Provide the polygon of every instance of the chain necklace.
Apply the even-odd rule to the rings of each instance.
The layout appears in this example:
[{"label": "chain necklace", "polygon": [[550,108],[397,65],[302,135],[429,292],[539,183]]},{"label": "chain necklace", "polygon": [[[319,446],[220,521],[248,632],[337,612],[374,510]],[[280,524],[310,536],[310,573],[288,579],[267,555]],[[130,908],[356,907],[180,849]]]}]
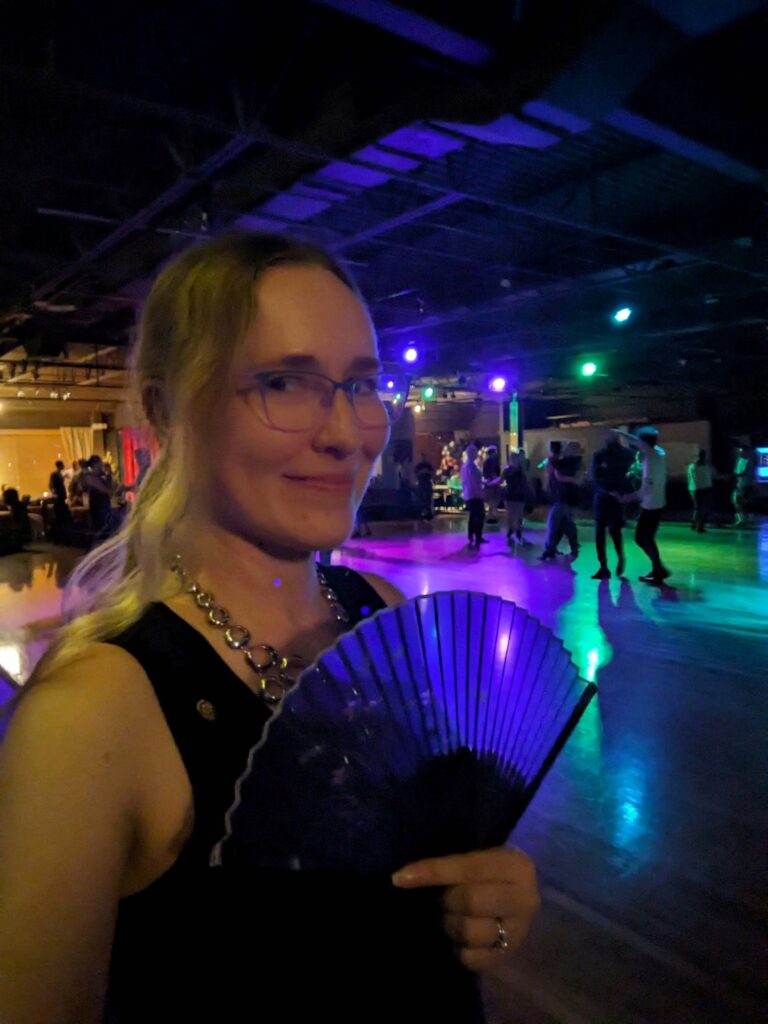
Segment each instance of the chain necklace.
[{"label": "chain necklace", "polygon": [[[177,554],[171,566],[171,570],[200,609],[207,613],[206,618],[211,627],[224,630],[224,639],[229,649],[241,651],[249,668],[258,676],[258,693],[264,702],[273,706],[279,704],[306,666],[306,662],[298,655],[284,656],[268,643],[252,643],[251,633],[246,627],[234,623],[227,609],[216,603],[214,593],[205,590],[196,582],[191,579],[181,560],[181,556]],[[341,630],[349,624],[349,617],[341,604],[338,596],[329,584],[320,566],[316,565],[317,577],[324,597],[328,603],[335,622]]]}]

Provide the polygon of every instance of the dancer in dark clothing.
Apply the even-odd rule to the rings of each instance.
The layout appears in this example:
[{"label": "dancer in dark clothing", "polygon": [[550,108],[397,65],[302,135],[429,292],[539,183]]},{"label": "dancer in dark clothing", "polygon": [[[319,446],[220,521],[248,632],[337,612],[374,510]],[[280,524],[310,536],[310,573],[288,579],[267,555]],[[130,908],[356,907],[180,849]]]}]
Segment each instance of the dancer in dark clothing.
[{"label": "dancer in dark clothing", "polygon": [[607,563],[606,532],[610,533],[617,556],[616,572],[619,577],[624,575],[625,565],[622,531],[624,523],[624,506],[614,495],[630,494],[633,489],[627,474],[634,461],[634,454],[622,444],[620,438],[612,431],[603,447],[593,454],[590,469],[590,477],[594,485],[593,512],[595,523],[595,538],[599,568],[592,579],[609,579],[612,575]]},{"label": "dancer in dark clothing", "polygon": [[569,541],[571,558],[575,560],[579,551],[578,535],[574,519],[574,514],[579,502],[580,492],[577,475],[580,471],[582,462],[581,446],[576,442],[568,442],[562,456],[552,456],[549,461],[551,473],[550,486],[553,502],[547,522],[547,533],[544,551],[539,560],[553,559],[556,555],[558,544],[564,533]]},{"label": "dancer in dark clothing", "polygon": [[488,516],[487,521],[490,525],[498,523],[498,508],[501,496],[501,485],[502,481],[500,463],[496,446],[492,445],[487,448],[487,456],[484,462],[482,471],[483,479],[483,490],[484,498],[488,505]]},{"label": "dancer in dark clothing", "polygon": [[507,541],[522,545],[525,541],[522,534],[526,502],[531,501],[532,491],[527,475],[525,460],[518,452],[511,452],[509,462],[502,475],[505,488],[505,505],[507,513]]},{"label": "dancer in dark clothing", "polygon": [[693,516],[690,528],[698,532],[706,532],[706,526],[712,508],[713,488],[713,468],[707,457],[706,450],[700,449],[696,460],[687,466],[687,472],[688,486],[693,505]]},{"label": "dancer in dark clothing", "polygon": [[433,492],[434,468],[423,452],[421,461],[414,469],[417,483],[417,495],[421,517],[429,520],[433,519]]},{"label": "dancer in dark clothing", "polygon": [[72,516],[67,501],[67,487],[64,475],[64,462],[60,460],[55,463],[56,469],[50,474],[49,483],[49,489],[54,499],[54,519],[55,523],[53,540],[58,543],[69,543],[71,539],[71,531],[73,524]]}]

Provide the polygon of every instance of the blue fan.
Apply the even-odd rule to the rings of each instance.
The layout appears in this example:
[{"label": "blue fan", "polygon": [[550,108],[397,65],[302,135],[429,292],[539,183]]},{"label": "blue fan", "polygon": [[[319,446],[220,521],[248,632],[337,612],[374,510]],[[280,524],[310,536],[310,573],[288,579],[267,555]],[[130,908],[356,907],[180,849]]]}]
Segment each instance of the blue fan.
[{"label": "blue fan", "polygon": [[416,859],[489,847],[505,842],[597,689],[581,679],[561,641],[524,610],[497,597],[467,592],[446,592],[415,598],[395,609],[384,609],[346,634],[301,675],[252,751],[227,818],[225,835],[212,851],[212,865],[374,874],[388,873]]}]

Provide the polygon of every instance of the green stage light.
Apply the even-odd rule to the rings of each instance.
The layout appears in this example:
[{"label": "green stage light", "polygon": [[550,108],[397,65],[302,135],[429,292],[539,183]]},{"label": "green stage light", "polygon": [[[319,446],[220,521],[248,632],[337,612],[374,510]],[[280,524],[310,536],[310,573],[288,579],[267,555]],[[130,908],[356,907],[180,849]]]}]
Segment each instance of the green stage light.
[{"label": "green stage light", "polygon": [[593,376],[597,371],[597,365],[593,362],[587,362],[582,365],[581,370],[582,376],[589,377]]}]

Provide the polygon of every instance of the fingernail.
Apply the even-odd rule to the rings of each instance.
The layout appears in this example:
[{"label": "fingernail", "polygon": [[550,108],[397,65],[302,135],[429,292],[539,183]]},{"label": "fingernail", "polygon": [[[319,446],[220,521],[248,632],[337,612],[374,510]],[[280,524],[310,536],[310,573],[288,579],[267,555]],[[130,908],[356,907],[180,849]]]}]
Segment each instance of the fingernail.
[{"label": "fingernail", "polygon": [[418,877],[416,873],[406,869],[397,872],[392,875],[392,881],[395,886],[400,887],[407,887],[418,881]]}]

